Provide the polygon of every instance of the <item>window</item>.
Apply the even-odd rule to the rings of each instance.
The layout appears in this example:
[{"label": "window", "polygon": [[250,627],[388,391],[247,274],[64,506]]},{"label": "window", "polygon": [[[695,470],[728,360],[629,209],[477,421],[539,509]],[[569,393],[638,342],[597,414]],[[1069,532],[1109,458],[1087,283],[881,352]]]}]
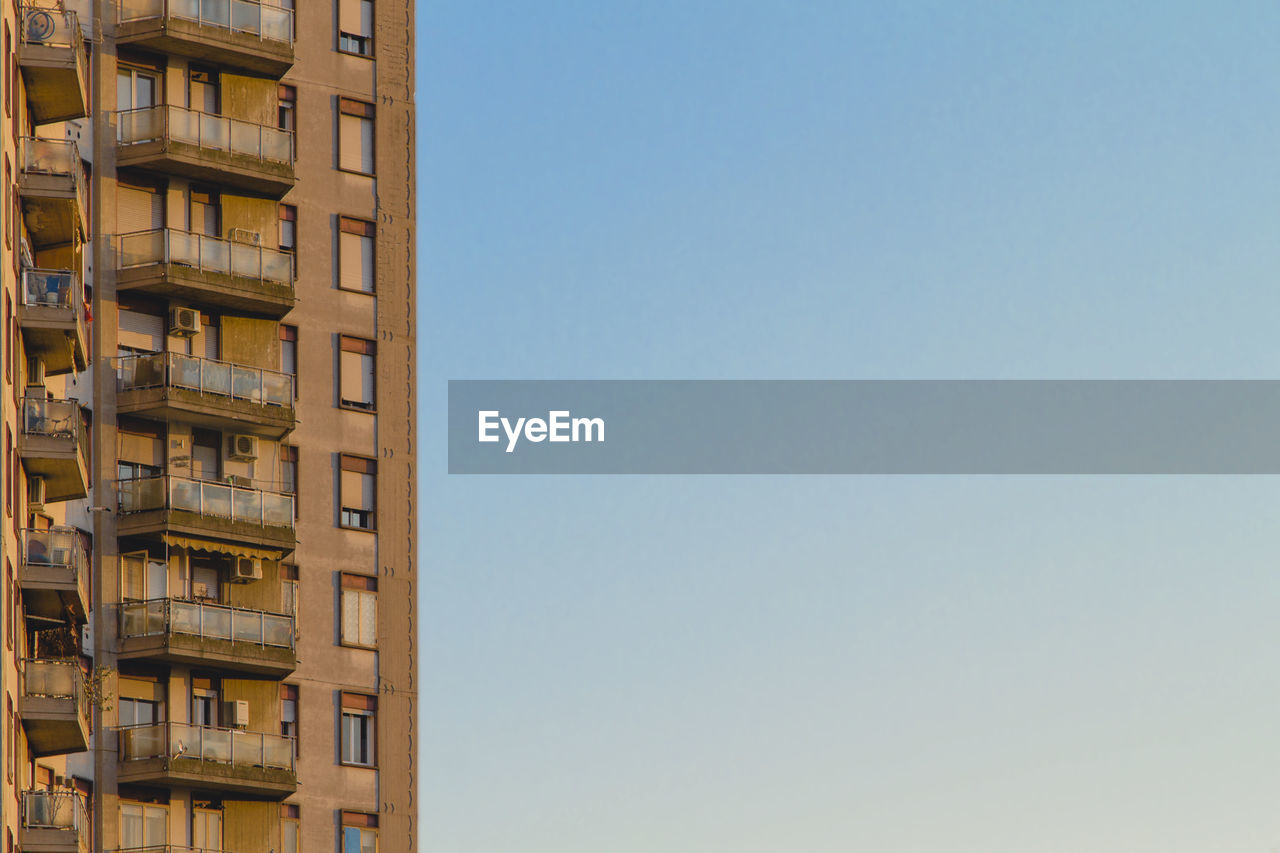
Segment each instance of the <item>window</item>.
[{"label": "window", "polygon": [[295,616],[298,612],[298,566],[289,564],[280,564],[282,584],[282,613]]},{"label": "window", "polygon": [[161,721],[160,703],[153,700],[130,698],[122,698],[118,701],[119,711],[119,725],[123,727],[135,725],[150,725]]},{"label": "window", "polygon": [[13,464],[13,448],[11,428],[6,424],[5,431],[5,474],[8,482],[13,484],[12,488],[5,489],[5,499],[6,511],[9,516],[13,516],[13,496],[16,491],[16,479]]},{"label": "window", "polygon": [[362,56],[373,56],[373,0],[339,0],[339,51]]},{"label": "window", "polygon": [[206,851],[221,851],[223,847],[223,816],[221,809],[204,807],[192,809],[192,846],[195,850]]},{"label": "window", "polygon": [[300,817],[300,809],[298,805],[290,804],[281,804],[281,853],[299,853]]},{"label": "window", "polygon": [[278,128],[291,132],[296,131],[296,87],[282,84],[278,88]]},{"label": "window", "polygon": [[14,649],[15,617],[15,603],[14,576],[12,563],[6,559],[5,617],[6,627],[6,647],[10,650]]},{"label": "window", "polygon": [[375,288],[374,223],[347,217],[339,217],[339,263],[340,271],[339,286],[343,289],[369,293],[373,293]]},{"label": "window", "polygon": [[374,412],[375,406],[375,359],[376,347],[375,342],[348,336],[340,336],[340,406]]},{"label": "window", "polygon": [[280,463],[281,477],[279,486],[281,491],[294,495],[293,503],[295,519],[298,518],[299,489],[298,476],[298,448],[281,445],[280,450]]},{"label": "window", "polygon": [[[5,88],[4,99],[5,114],[10,115],[12,106],[12,95],[10,83],[11,65],[6,61],[3,84]],[[4,26],[4,56],[8,57],[12,55],[12,40],[10,27],[7,21]]]},{"label": "window", "polygon": [[377,640],[377,578],[368,576],[348,573],[341,573],[341,640],[342,644],[375,648]]},{"label": "window", "polygon": [[14,776],[14,766],[17,760],[15,725],[15,720],[12,696],[6,694],[6,737],[9,753],[12,757],[11,761],[5,762],[8,780],[12,783]]},{"label": "window", "polygon": [[374,175],[374,105],[346,98],[339,98],[339,151],[338,166],[340,170],[369,175]]},{"label": "window", "polygon": [[162,560],[151,559],[145,551],[123,554],[120,558],[121,570],[121,596],[123,600],[134,601],[162,598],[167,597],[168,569],[166,562]]},{"label": "window", "polygon": [[295,205],[281,204],[279,208],[279,235],[278,244],[281,251],[296,252],[297,246],[297,210]]},{"label": "window", "polygon": [[167,825],[168,809],[165,805],[121,802],[120,847],[126,849],[165,846],[168,842],[168,829]]},{"label": "window", "polygon": [[374,766],[376,697],[366,695],[342,692],[341,763],[362,766]]},{"label": "window", "polygon": [[214,727],[218,726],[218,702],[219,696],[218,683],[209,677],[192,677],[191,723],[196,726]]},{"label": "window", "polygon": [[279,333],[281,341],[280,370],[293,378],[295,400],[297,397],[297,374],[298,354],[297,349],[298,331],[295,326],[281,324]]},{"label": "window", "polygon": [[378,820],[377,815],[349,812],[343,811],[342,816],[342,825],[343,837],[341,853],[377,853],[377,832]]},{"label": "window", "polygon": [[281,685],[281,735],[294,738],[295,754],[298,754],[298,687],[294,685]]},{"label": "window", "polygon": [[340,458],[341,462],[340,487],[340,526],[344,527],[367,530],[375,530],[376,460],[342,454]]}]

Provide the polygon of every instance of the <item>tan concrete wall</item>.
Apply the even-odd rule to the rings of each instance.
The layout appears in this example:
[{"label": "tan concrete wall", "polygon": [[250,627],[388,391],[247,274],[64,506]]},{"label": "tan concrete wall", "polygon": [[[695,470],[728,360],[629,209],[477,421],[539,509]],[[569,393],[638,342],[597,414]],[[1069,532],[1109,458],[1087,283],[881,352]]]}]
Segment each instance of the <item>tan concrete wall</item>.
[{"label": "tan concrete wall", "polygon": [[278,82],[267,78],[243,76],[225,72],[221,76],[221,94],[223,115],[255,123],[274,127],[276,123],[276,105]]},{"label": "tan concrete wall", "polygon": [[280,341],[278,324],[271,320],[223,315],[221,319],[221,340],[222,360],[263,368],[278,369],[280,360]]}]

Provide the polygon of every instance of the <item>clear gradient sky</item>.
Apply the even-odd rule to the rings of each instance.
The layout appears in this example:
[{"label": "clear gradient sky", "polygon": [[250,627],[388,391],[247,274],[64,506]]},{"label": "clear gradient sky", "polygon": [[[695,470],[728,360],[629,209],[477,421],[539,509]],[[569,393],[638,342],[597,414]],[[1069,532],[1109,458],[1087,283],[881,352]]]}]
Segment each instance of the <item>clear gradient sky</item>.
[{"label": "clear gradient sky", "polygon": [[421,611],[421,848],[424,853],[823,853],[1280,851],[1280,480],[1260,477],[464,478],[445,475],[445,381],[451,378],[1280,378],[1280,8],[1274,4],[813,3],[578,0],[529,5],[456,0],[418,5]]}]

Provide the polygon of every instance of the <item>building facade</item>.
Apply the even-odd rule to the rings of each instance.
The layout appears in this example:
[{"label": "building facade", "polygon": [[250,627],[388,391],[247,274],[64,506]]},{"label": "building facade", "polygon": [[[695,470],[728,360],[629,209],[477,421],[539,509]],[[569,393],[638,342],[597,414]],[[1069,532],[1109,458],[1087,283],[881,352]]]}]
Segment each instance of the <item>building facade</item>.
[{"label": "building facade", "polygon": [[258,853],[413,851],[416,847],[414,240],[412,3],[381,0],[120,0],[21,0],[0,5],[4,54],[0,268],[4,317],[0,550],[5,558],[1,815],[7,853],[81,853],[162,848]]}]

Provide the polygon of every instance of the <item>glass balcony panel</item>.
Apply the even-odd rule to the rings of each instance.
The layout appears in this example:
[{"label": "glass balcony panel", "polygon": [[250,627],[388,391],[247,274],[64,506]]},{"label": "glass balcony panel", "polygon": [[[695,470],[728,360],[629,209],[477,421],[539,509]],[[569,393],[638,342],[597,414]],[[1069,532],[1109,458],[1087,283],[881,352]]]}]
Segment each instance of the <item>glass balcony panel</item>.
[{"label": "glass balcony panel", "polygon": [[197,513],[201,513],[204,508],[202,497],[202,484],[198,481],[175,478],[170,478],[170,505],[172,509]]},{"label": "glass balcony panel", "polygon": [[[120,21],[140,20],[159,17],[163,16],[164,8],[164,0],[120,0]],[[184,0],[175,0],[175,5],[181,4]]]},{"label": "glass balcony panel", "polygon": [[230,254],[232,249],[229,243],[216,237],[206,236],[199,236],[201,256],[201,269],[206,271],[227,274],[232,271]]},{"label": "glass balcony panel", "polygon": [[78,291],[75,274],[68,271],[33,269],[24,269],[23,274],[23,304],[31,306],[62,307],[71,307],[75,302]]},{"label": "glass balcony panel", "polygon": [[230,0],[199,0],[199,18],[201,22],[228,29],[230,25]]},{"label": "glass balcony panel", "polygon": [[276,768],[293,770],[294,748],[292,740],[284,737],[265,735],[264,739],[263,752],[263,767]]},{"label": "glass balcony panel", "polygon": [[289,43],[293,41],[293,13],[289,10],[264,5],[261,9],[261,35],[265,39]]},{"label": "glass balcony panel", "polygon": [[262,252],[261,269],[261,279],[286,284],[291,284],[293,280],[293,259],[290,254],[265,248]]},{"label": "glass balcony panel", "polygon": [[165,724],[155,724],[153,725],[135,726],[121,730],[121,754],[124,760],[136,760],[157,757],[165,755]]},{"label": "glass balcony panel", "polygon": [[288,617],[271,614],[263,614],[263,641],[265,645],[289,648],[293,647],[293,620]]},{"label": "glass balcony panel", "polygon": [[202,627],[201,610],[198,604],[173,600],[169,602],[170,614],[170,625],[169,630],[173,633],[197,636],[201,635]]},{"label": "glass balcony panel", "polygon": [[183,726],[195,731],[197,737],[200,741],[201,748],[195,757],[201,757],[203,760],[226,764],[232,763],[233,747],[232,732],[226,729],[202,728]]},{"label": "glass balcony panel", "polygon": [[232,639],[232,617],[233,611],[229,608],[202,604],[201,608],[203,612],[203,637],[226,640]]},{"label": "glass balcony panel", "polygon": [[235,275],[251,278],[262,278],[262,250],[256,246],[238,243],[230,243],[231,259],[231,273]]},{"label": "glass balcony panel", "polygon": [[228,486],[207,482],[198,483],[202,496],[203,504],[202,515],[226,518],[234,518],[232,503],[232,489]]},{"label": "glass balcony panel", "polygon": [[23,792],[23,826],[29,828],[42,828],[73,830],[80,831],[85,825],[85,813],[83,801],[77,793],[70,791],[41,790]]},{"label": "glass balcony panel", "polygon": [[234,754],[234,764],[243,767],[263,767],[263,734],[239,731],[231,731]]},{"label": "glass balcony panel", "polygon": [[168,243],[168,249],[167,254],[162,251],[151,263],[163,261],[198,269],[203,268],[204,264],[201,254],[201,239],[199,235],[181,231],[162,230],[143,233],[147,235],[155,235],[162,245]]},{"label": "glass balcony panel", "polygon": [[195,113],[198,121],[200,130],[198,144],[202,147],[226,151],[231,149],[230,121],[223,117],[202,113]]},{"label": "glass balcony panel", "polygon": [[65,698],[73,698],[77,696],[79,668],[78,662],[26,660],[24,664],[24,688],[26,696],[35,696]]},{"label": "glass balcony panel", "polygon": [[148,231],[123,235],[120,240],[120,267],[125,268],[161,263],[166,260],[166,231]]},{"label": "glass balcony panel", "polygon": [[[202,137],[199,113],[176,107],[170,106],[164,108],[168,123],[168,135],[171,140],[193,145],[199,145]],[[149,111],[157,111],[161,108],[153,108]],[[156,132],[162,132],[162,128],[156,128]],[[157,136],[151,138],[161,138]]]},{"label": "glass balcony panel", "polygon": [[245,2],[245,0],[231,0],[231,26],[233,30],[257,34],[261,33],[260,6],[257,2]]},{"label": "glass balcony panel", "polygon": [[24,170],[34,173],[57,175],[73,175],[80,167],[78,149],[73,141],[62,139],[46,139],[35,137],[27,137],[23,139]]},{"label": "glass balcony panel", "polygon": [[263,522],[268,525],[275,526],[292,527],[294,522],[293,496],[277,493],[263,492],[262,496]]},{"label": "glass balcony panel", "polygon": [[[119,141],[124,145],[157,140],[163,138],[165,127],[165,113],[163,107],[151,107],[119,112],[117,133]],[[170,133],[175,132],[171,123]],[[179,127],[176,132],[182,132],[183,128]]]},{"label": "glass balcony panel", "polygon": [[232,382],[231,373],[232,365],[224,362],[205,360],[202,367],[203,375],[203,382],[202,389],[207,393],[225,396],[231,396]]},{"label": "glass balcony panel", "polygon": [[294,163],[293,146],[293,135],[289,132],[263,126],[261,130],[261,155],[262,159],[276,162],[290,164]]},{"label": "glass balcony panel", "polygon": [[284,407],[293,407],[293,394],[292,377],[286,374],[269,371],[260,371],[262,384],[262,403]]},{"label": "glass balcony panel", "polygon": [[169,382],[170,386],[199,390],[203,387],[202,378],[203,359],[177,354],[169,354]]},{"label": "glass balcony panel", "polygon": [[264,614],[254,611],[236,609],[230,612],[232,624],[232,633],[234,641],[262,644]]},{"label": "glass balcony panel", "polygon": [[255,490],[241,489],[234,489],[234,513],[232,517],[238,520],[248,521],[256,523],[262,519],[262,493]]},{"label": "glass balcony panel", "polygon": [[234,365],[232,365],[232,397],[256,403],[262,403],[261,382],[261,370]]},{"label": "glass balcony panel", "polygon": [[230,122],[230,150],[234,153],[248,156],[258,159],[262,159],[261,135],[259,125],[241,121]]}]

